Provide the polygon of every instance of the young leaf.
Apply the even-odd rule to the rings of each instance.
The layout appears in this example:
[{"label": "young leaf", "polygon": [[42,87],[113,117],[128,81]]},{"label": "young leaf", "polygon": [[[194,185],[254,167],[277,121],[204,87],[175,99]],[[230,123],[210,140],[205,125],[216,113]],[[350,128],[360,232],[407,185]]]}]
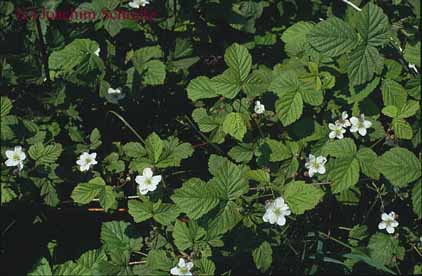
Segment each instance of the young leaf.
[{"label": "young leaf", "polygon": [[261,243],[259,247],[253,250],[252,254],[253,258],[255,264],[258,269],[264,272],[269,269],[272,263],[272,250],[271,246],[268,242],[264,241],[265,242]]}]

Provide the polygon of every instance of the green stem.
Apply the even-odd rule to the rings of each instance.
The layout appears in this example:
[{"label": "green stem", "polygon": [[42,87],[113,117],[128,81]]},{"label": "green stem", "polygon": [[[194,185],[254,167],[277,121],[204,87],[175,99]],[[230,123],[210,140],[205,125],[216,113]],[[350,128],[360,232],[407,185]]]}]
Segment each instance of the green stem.
[{"label": "green stem", "polygon": [[112,114],[115,116],[123,122],[135,135],[144,145],[145,143],[145,141],[136,131],[123,117],[114,111],[113,112],[112,110],[108,112]]},{"label": "green stem", "polygon": [[197,129],[195,125],[186,114],[185,117],[186,119],[190,125],[198,134],[201,138],[209,144],[216,150],[221,154],[224,155],[226,154],[218,147],[213,143],[204,135]]}]

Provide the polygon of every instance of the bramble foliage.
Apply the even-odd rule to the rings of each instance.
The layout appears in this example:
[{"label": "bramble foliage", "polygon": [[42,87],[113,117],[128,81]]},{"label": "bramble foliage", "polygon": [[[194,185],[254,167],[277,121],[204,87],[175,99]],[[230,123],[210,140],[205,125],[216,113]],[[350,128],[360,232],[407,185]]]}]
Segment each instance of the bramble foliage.
[{"label": "bramble foliage", "polygon": [[[272,1],[92,0],[30,1],[19,0],[0,2],[1,74],[1,204],[4,211],[1,221],[1,269],[2,275],[259,275],[335,273],[398,274],[422,273],[421,91],[420,4],[419,0],[370,1]],[[95,12],[96,18],[48,19],[32,15],[72,9]],[[143,12],[144,19],[116,18],[119,11]]]}]

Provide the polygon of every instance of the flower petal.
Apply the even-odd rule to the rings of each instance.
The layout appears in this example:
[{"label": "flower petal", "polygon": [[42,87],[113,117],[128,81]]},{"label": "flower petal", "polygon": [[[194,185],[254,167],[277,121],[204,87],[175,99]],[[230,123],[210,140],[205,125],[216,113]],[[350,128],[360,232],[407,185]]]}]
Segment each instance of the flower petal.
[{"label": "flower petal", "polygon": [[152,172],[151,168],[144,168],[143,172],[143,176],[150,178],[153,176],[153,172]]},{"label": "flower petal", "polygon": [[359,128],[359,130],[358,131],[361,136],[365,136],[367,133],[367,132],[366,128]]},{"label": "flower petal", "polygon": [[386,224],[384,221],[380,222],[378,225],[378,229],[383,230],[381,229],[385,229],[387,225]]}]

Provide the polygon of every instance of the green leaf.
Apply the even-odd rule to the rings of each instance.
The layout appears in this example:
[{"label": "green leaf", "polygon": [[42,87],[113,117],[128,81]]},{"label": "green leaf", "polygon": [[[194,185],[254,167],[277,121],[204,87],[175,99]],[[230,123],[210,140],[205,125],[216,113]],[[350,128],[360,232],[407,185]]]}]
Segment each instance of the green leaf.
[{"label": "green leaf", "polygon": [[44,257],[42,257],[34,266],[30,272],[27,274],[30,276],[47,276],[52,275],[52,271],[50,266],[46,258]]},{"label": "green leaf", "polygon": [[146,259],[148,267],[154,269],[164,271],[166,271],[166,276],[174,264],[172,259],[171,258],[167,256],[166,251],[162,250],[153,249],[148,252],[148,255]]},{"label": "green leaf", "polygon": [[334,157],[353,157],[356,153],[357,149],[356,148],[355,142],[350,138],[343,138],[345,139],[331,141],[327,142],[327,144],[323,147],[322,152],[323,155],[330,155]]},{"label": "green leaf", "polygon": [[251,69],[252,62],[252,58],[247,49],[247,48],[234,42],[230,47],[226,49],[224,57],[225,62],[229,67],[233,69],[237,77],[241,82],[245,81]]},{"label": "green leaf", "polygon": [[128,223],[123,221],[111,221],[109,222],[105,222],[102,224],[100,238],[107,250],[113,251],[114,250],[134,250],[140,248],[141,239],[136,237],[137,235],[134,228]]},{"label": "green leaf", "polygon": [[238,140],[242,141],[245,134],[246,134],[247,128],[246,130],[246,125],[243,118],[241,113],[237,113],[233,112],[227,115],[223,123],[223,131],[228,134],[237,139]]},{"label": "green leaf", "polygon": [[380,71],[383,66],[383,59],[376,48],[372,46],[361,44],[348,55],[348,62],[347,69],[349,78],[352,84],[355,85],[362,84],[370,80],[374,77],[374,73]]},{"label": "green leaf", "polygon": [[81,255],[79,259],[77,260],[77,264],[85,268],[89,274],[95,274],[101,262],[107,260],[107,257],[104,251],[105,250],[93,249],[95,250],[90,250]]},{"label": "green leaf", "polygon": [[237,162],[249,162],[252,158],[254,154],[254,149],[253,144],[250,144],[242,143],[237,145],[230,149],[228,153],[229,156]]},{"label": "green leaf", "polygon": [[419,40],[417,43],[413,45],[409,43],[406,43],[404,51],[404,58],[410,63],[415,65],[419,67],[421,67],[421,57],[420,59],[421,53],[421,44]]},{"label": "green leaf", "polygon": [[144,157],[147,153],[145,149],[142,145],[142,144],[135,142],[129,142],[123,146],[123,150],[128,157],[136,158],[140,158]]},{"label": "green leaf", "polygon": [[143,84],[148,85],[163,85],[166,77],[166,67],[164,63],[158,60],[152,60],[147,62],[144,66],[145,70],[143,73]]},{"label": "green leaf", "polygon": [[5,97],[2,96],[0,99],[0,117],[3,118],[10,113],[11,110],[13,106],[12,103],[9,98]]},{"label": "green leaf", "polygon": [[377,233],[372,235],[369,241],[368,246],[370,257],[375,261],[382,264],[386,265],[390,265],[395,262],[393,257],[398,257],[399,259],[403,259],[404,253],[404,248],[399,245],[399,240],[392,237],[392,236],[382,233]]},{"label": "green leaf", "polygon": [[408,122],[403,119],[395,118],[394,118],[392,122],[392,128],[398,139],[405,139],[409,140],[412,139],[413,135],[413,131],[412,128]]},{"label": "green leaf", "polygon": [[213,89],[211,81],[208,77],[204,76],[200,76],[190,81],[190,82],[187,88],[188,97],[193,101],[196,101],[200,99],[204,99],[217,97],[218,95],[214,89]]},{"label": "green leaf", "polygon": [[293,181],[286,185],[283,195],[288,205],[294,214],[302,214],[306,211],[314,208],[322,198],[324,196],[324,192],[319,188],[310,184],[307,184],[303,181]]},{"label": "green leaf", "polygon": [[101,59],[95,55],[95,52],[99,47],[98,43],[92,40],[88,39],[76,39],[67,45],[61,50],[55,51],[50,55],[48,61],[50,72],[50,76],[54,78],[55,77],[62,74],[67,75],[76,72],[80,74],[86,74],[96,69],[104,70],[104,65]]},{"label": "green leaf", "polygon": [[350,51],[356,46],[358,39],[356,34],[352,28],[346,23],[342,20],[336,17],[331,17],[314,26],[312,30],[308,33],[308,40],[311,45],[318,51],[325,55],[332,57],[338,56],[345,53]]},{"label": "green leaf", "polygon": [[133,217],[135,222],[138,223],[145,221],[151,218],[164,225],[167,225],[174,221],[179,214],[180,213],[177,207],[171,204],[162,203],[159,200],[157,203],[153,203],[148,200],[143,200],[142,202],[138,200],[130,200],[128,203],[128,209],[129,214]]},{"label": "green leaf", "polygon": [[212,90],[216,91],[218,94],[228,98],[231,99],[235,98],[238,93],[240,92],[241,88],[241,82],[239,78],[240,77],[236,75],[237,73],[234,69],[230,68],[226,70],[221,74],[216,76],[211,79],[211,84]]},{"label": "green leaf", "polygon": [[273,162],[282,161],[288,159],[292,157],[292,155],[290,151],[287,146],[282,143],[284,142],[274,140],[272,139],[266,139],[265,142],[269,147],[271,151],[270,156],[270,161]]},{"label": "green leaf", "polygon": [[197,266],[199,270],[200,273],[197,274],[201,275],[215,275],[215,270],[216,268],[214,263],[210,260],[205,258],[201,258],[200,260],[195,262],[195,266]]},{"label": "green leaf", "polygon": [[249,188],[247,184],[245,176],[243,171],[240,166],[236,165],[228,160],[224,158],[220,165],[219,169],[215,172],[215,176],[211,181],[210,179],[209,185],[214,186],[221,198],[226,200],[235,199],[244,194],[248,192]]},{"label": "green leaf", "polygon": [[383,114],[392,118],[398,117],[398,109],[397,107],[393,105],[391,105],[384,107],[382,110],[382,112]]},{"label": "green leaf", "polygon": [[363,174],[373,179],[378,180],[380,176],[380,173],[376,165],[376,161],[378,158],[377,154],[371,149],[369,148],[360,148],[357,154],[357,158],[359,162],[359,164]]},{"label": "green leaf", "polygon": [[163,149],[163,142],[158,135],[154,132],[148,136],[145,142],[145,147],[147,154],[151,160],[152,160],[156,163],[158,162],[162,153]]},{"label": "green leaf", "polygon": [[282,93],[279,100],[276,101],[275,106],[278,118],[282,122],[283,126],[287,126],[291,124],[300,118],[302,114],[303,110],[303,101],[300,93],[297,89],[296,91]]},{"label": "green leaf", "polygon": [[251,170],[247,172],[247,178],[261,183],[269,183],[270,181],[270,177],[269,172],[263,169],[259,169],[257,170]]},{"label": "green leaf", "polygon": [[175,244],[180,251],[183,251],[194,246],[196,242],[200,240],[206,235],[206,231],[201,227],[194,221],[190,221],[189,223],[185,223],[177,220],[175,224],[174,229],[172,235],[174,239]]},{"label": "green leaf", "polygon": [[402,107],[398,112],[398,118],[408,118],[414,116],[420,108],[420,105],[418,101],[410,100],[405,104]]},{"label": "green leaf", "polygon": [[61,154],[63,150],[61,144],[56,143],[54,144],[45,146],[41,143],[36,143],[29,148],[28,153],[30,157],[41,164],[48,164],[55,163]]},{"label": "green leaf", "polygon": [[382,94],[385,107],[386,106],[391,106],[389,105],[395,106],[399,109],[404,105],[406,104],[407,99],[407,95],[406,91],[400,84],[395,81],[387,79],[383,81],[382,86]]},{"label": "green leaf", "polygon": [[271,70],[267,69],[266,70],[262,69],[258,70],[255,70],[249,75],[245,81],[242,86],[242,88],[245,94],[250,98],[259,96],[263,94],[263,93],[267,91],[267,89],[271,82]]},{"label": "green leaf", "polygon": [[286,53],[290,56],[297,56],[303,52],[306,48],[307,42],[307,36],[315,25],[309,22],[299,21],[288,28],[284,31],[281,37],[282,41],[285,43],[284,48]]},{"label": "green leaf", "polygon": [[403,187],[412,182],[418,179],[421,175],[421,165],[419,160],[413,153],[406,149],[401,147],[397,147],[388,151],[378,158],[376,166],[380,171],[394,186]]},{"label": "green leaf", "polygon": [[162,57],[163,53],[160,47],[161,46],[147,46],[149,47],[144,47],[139,49],[135,51],[129,55],[128,56],[132,61],[137,71],[141,74],[145,70],[145,66],[147,62],[153,59],[158,59]]},{"label": "green leaf", "polygon": [[182,188],[177,189],[171,198],[176,204],[182,212],[186,213],[191,219],[197,219],[204,215],[216,206],[220,201],[220,199],[216,192],[209,184],[205,183],[201,179],[194,178],[184,183]]},{"label": "green leaf", "polygon": [[355,21],[357,29],[362,38],[368,46],[381,46],[388,42],[389,34],[389,25],[387,16],[383,12],[383,10],[379,7],[370,2],[357,14]]},{"label": "green leaf", "polygon": [[116,199],[115,194],[111,186],[107,186],[103,179],[101,177],[97,177],[86,183],[82,183],[77,185],[75,189],[72,191],[71,198],[76,202],[82,204],[86,204],[90,202],[95,198],[98,197],[100,202],[100,205],[106,210],[117,207],[117,203]]},{"label": "green leaf", "polygon": [[360,173],[359,164],[358,160],[353,156],[351,157],[341,157],[337,158],[329,163],[330,165],[328,169],[327,168],[328,174],[328,179],[332,181],[332,188],[334,193],[338,193],[348,189],[356,184],[359,178]]},{"label": "green leaf", "polygon": [[419,181],[415,183],[415,185],[412,190],[411,195],[412,193],[412,200],[413,210],[420,220],[421,217],[422,219],[422,182],[420,179]]},{"label": "green leaf", "polygon": [[227,204],[217,213],[215,217],[210,223],[208,227],[208,236],[215,237],[225,233],[232,229],[242,220],[242,216],[239,212],[240,208],[235,202],[231,201],[227,201]]},{"label": "green leaf", "polygon": [[191,144],[187,143],[181,143],[177,137],[172,136],[163,141],[163,150],[159,161],[156,165],[157,168],[178,167],[183,159],[190,157],[193,153],[193,149]]},{"label": "green leaf", "polygon": [[260,244],[260,246],[252,251],[252,254],[254,262],[257,268],[263,272],[267,271],[271,266],[272,262],[272,250],[271,245],[267,242],[265,241]]}]

